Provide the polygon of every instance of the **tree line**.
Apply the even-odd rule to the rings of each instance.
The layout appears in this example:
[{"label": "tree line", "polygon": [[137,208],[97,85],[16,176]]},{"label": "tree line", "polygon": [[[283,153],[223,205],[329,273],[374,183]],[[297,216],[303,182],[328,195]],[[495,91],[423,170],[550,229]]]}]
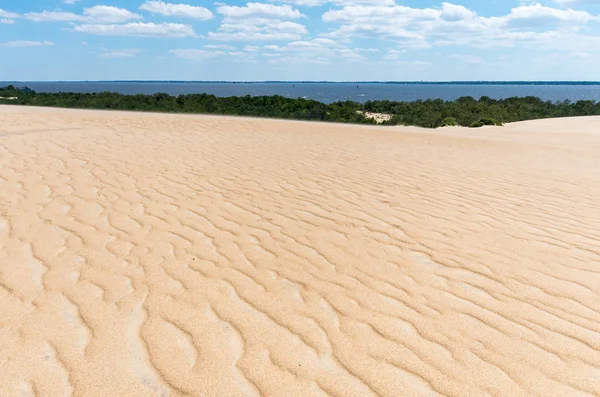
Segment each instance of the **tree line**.
[{"label": "tree line", "polygon": [[[420,100],[408,102],[386,101],[369,101],[362,103],[348,101],[326,104],[313,100],[300,98],[294,99],[277,95],[266,96],[219,97],[208,94],[192,94],[173,96],[163,93],[151,95],[126,95],[112,92],[92,93],[39,93],[29,90],[10,86],[0,89],[0,103],[35,106],[94,109],[231,115],[366,124],[375,124],[375,121],[365,116],[362,112],[383,113],[392,115],[392,119],[382,124],[389,125],[410,125],[431,128],[456,125],[471,127],[478,127],[484,125],[500,125],[504,123],[545,118],[596,115],[600,115],[600,103],[589,100],[553,102],[530,96],[502,99],[462,97],[453,101],[446,101],[439,99]],[[17,100],[2,100],[9,97],[17,97]]]}]

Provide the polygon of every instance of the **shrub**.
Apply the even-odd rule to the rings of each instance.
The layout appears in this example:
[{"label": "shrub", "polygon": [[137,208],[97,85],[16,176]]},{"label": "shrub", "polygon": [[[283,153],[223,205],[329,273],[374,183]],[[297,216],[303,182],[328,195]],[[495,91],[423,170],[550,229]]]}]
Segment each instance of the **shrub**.
[{"label": "shrub", "polygon": [[147,95],[125,95],[107,92],[86,94],[82,93],[36,93],[26,88],[9,87],[0,88],[0,97],[18,97],[18,100],[2,100],[3,104],[12,104],[100,109],[112,109],[188,113],[215,113],[227,115],[255,116],[353,123],[376,123],[356,111],[367,111],[394,115],[383,125],[411,125],[429,128],[458,125],[468,127],[476,127],[543,118],[600,115],[600,102],[582,100],[575,103],[568,101],[552,102],[533,97],[520,98],[516,97],[495,100],[487,97],[476,100],[471,97],[464,97],[454,101],[432,100],[417,100],[412,102],[376,101],[369,101],[363,104],[347,101],[328,104],[306,99],[293,99],[280,96],[264,96],[218,97],[207,94],[191,94],[174,97],[165,94]]},{"label": "shrub", "polygon": [[458,124],[457,120],[453,117],[445,117],[441,122],[440,126],[442,127],[446,127],[457,126]]},{"label": "shrub", "polygon": [[504,125],[500,122],[494,119],[490,118],[482,118],[470,124],[470,128],[477,128],[482,127],[487,125],[498,126]]}]

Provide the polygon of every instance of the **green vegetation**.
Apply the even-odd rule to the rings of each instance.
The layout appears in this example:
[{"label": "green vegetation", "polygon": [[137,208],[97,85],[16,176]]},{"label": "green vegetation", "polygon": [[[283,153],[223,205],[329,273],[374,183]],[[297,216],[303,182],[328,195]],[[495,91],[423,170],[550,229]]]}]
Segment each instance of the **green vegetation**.
[{"label": "green vegetation", "polygon": [[505,123],[536,119],[560,117],[595,115],[600,115],[600,102],[584,100],[573,103],[567,100],[558,102],[544,101],[536,97],[515,97],[497,100],[486,97],[482,97],[478,100],[471,97],[462,97],[454,101],[444,101],[440,99],[408,102],[374,101],[367,102],[363,105],[366,111],[394,114],[394,118],[385,124],[394,124],[415,125],[430,128],[456,124],[462,126],[501,125]]},{"label": "green vegetation", "polygon": [[214,114],[263,117],[274,118],[374,124],[374,121],[356,112],[361,108],[359,104],[351,102],[340,102],[328,105],[312,100],[287,98],[280,96],[250,96],[222,98],[206,94],[194,94],[173,96],[163,93],[151,95],[125,95],[107,92],[101,93],[39,93],[31,92],[25,93],[8,87],[0,90],[0,97],[18,96],[18,100],[10,101],[11,104],[75,108],[165,112]]},{"label": "green vegetation", "polygon": [[23,93],[23,91],[16,89],[14,86],[10,85],[9,86],[2,88],[0,88],[0,100],[12,97],[16,97],[18,95]]},{"label": "green vegetation", "polygon": [[485,117],[476,121],[469,126],[472,128],[477,128],[485,126],[501,126],[504,124],[494,119]]},{"label": "green vegetation", "polygon": [[39,93],[10,86],[0,89],[0,98],[18,97],[14,100],[0,99],[0,103],[23,105],[99,109],[232,115],[352,123],[376,124],[359,111],[394,115],[385,125],[412,125],[430,128],[458,125],[472,127],[479,127],[485,125],[500,125],[504,123],[535,119],[561,117],[592,115],[600,115],[600,102],[585,100],[574,102],[567,101],[556,102],[544,101],[535,97],[516,97],[497,100],[487,97],[482,97],[478,100],[471,97],[462,97],[454,101],[432,100],[419,100],[411,102],[369,101],[363,104],[349,101],[327,104],[301,98],[293,99],[277,96],[249,96],[224,98],[206,94],[195,94],[172,96],[162,93],[151,95],[125,95],[107,92],[101,93]]},{"label": "green vegetation", "polygon": [[454,117],[445,117],[441,122],[440,126],[442,127],[446,127],[457,126],[458,124],[458,123]]}]

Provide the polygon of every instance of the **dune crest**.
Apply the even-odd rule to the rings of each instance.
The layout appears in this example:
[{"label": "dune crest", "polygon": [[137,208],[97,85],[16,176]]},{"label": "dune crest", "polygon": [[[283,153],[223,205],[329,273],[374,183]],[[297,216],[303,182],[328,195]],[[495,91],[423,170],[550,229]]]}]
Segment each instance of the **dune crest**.
[{"label": "dune crest", "polygon": [[600,396],[600,123],[600,117],[518,123],[501,128],[424,130],[413,128],[382,128],[236,118],[0,107],[0,396]]}]

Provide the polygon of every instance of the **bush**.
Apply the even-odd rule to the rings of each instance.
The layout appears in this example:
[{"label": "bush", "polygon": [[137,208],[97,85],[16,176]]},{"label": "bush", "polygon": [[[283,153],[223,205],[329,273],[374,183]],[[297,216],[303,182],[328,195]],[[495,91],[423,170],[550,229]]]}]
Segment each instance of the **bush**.
[{"label": "bush", "polygon": [[504,125],[500,122],[494,119],[490,118],[482,118],[470,124],[470,128],[477,128],[485,126],[501,126]]},{"label": "bush", "polygon": [[445,117],[441,122],[440,126],[442,127],[446,127],[457,126],[458,124],[456,118],[452,117]]},{"label": "bush", "polygon": [[352,123],[364,123],[375,124],[374,120],[365,117],[363,113],[367,111],[392,115],[392,119],[382,124],[387,125],[411,125],[429,128],[448,126],[481,127],[487,125],[502,125],[502,122],[513,122],[543,118],[600,115],[600,102],[582,100],[575,103],[568,101],[552,102],[533,97],[520,98],[516,97],[495,100],[485,96],[478,100],[471,97],[462,97],[455,101],[431,100],[417,100],[412,102],[376,101],[368,101],[364,104],[347,101],[328,104],[306,99],[293,99],[280,96],[266,96],[218,97],[207,94],[194,94],[171,96],[166,94],[144,95],[126,95],[108,92],[87,94],[83,93],[36,93],[26,88],[8,87],[0,88],[0,97],[18,97],[17,100],[2,100],[3,104],[101,109],[111,109],[187,113],[211,113],[231,115],[267,117]]}]

